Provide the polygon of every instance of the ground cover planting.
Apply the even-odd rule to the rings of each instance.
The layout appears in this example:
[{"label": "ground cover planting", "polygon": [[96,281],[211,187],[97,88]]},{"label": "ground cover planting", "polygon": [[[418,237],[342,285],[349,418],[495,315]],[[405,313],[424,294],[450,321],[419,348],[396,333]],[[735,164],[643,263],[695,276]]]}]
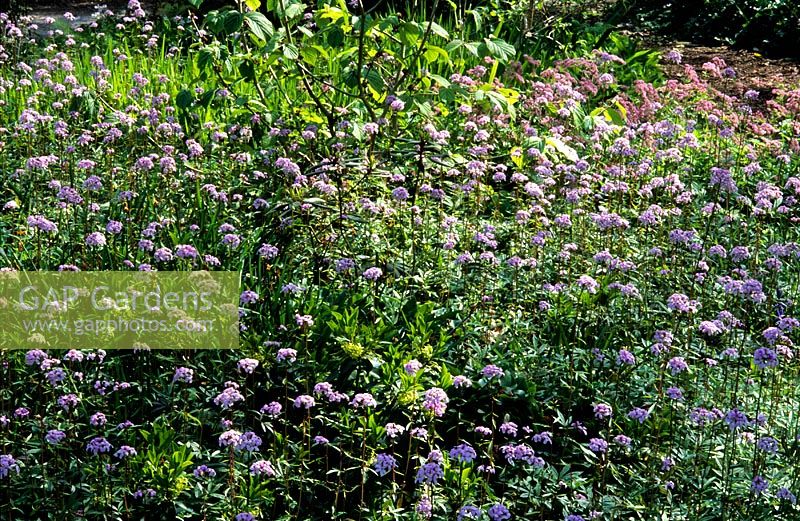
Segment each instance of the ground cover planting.
[{"label": "ground cover planting", "polygon": [[[31,271],[233,271],[239,273],[239,350],[184,350],[143,344],[132,350],[74,349],[32,333],[21,349],[0,351],[0,519],[267,519],[698,520],[799,519],[800,462],[800,365],[796,353],[800,244],[800,87],[792,84],[730,95],[737,72],[720,59],[683,67],[680,53],[641,50],[622,36],[589,33],[567,48],[528,43],[513,18],[525,10],[457,9],[442,19],[369,9],[357,2],[308,5],[295,1],[246,2],[236,8],[165,15],[147,13],[133,0],[123,12],[99,8],[90,25],[0,17],[0,269],[13,275]],[[19,304],[5,299],[0,312]]]}]

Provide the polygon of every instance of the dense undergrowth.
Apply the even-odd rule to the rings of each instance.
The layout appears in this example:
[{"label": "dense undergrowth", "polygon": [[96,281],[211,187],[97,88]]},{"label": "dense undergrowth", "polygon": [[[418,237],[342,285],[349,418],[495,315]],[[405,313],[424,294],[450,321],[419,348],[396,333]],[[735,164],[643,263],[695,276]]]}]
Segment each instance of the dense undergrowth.
[{"label": "dense undergrowth", "polygon": [[0,513],[7,518],[169,519],[688,519],[796,519],[800,446],[796,302],[800,283],[798,233],[800,90],[777,90],[768,102],[752,91],[739,100],[716,90],[734,74],[720,59],[676,78],[663,78],[655,53],[637,50],[620,35],[591,33],[573,38],[573,45],[530,49],[503,22],[509,13],[476,10],[438,24],[397,13],[367,14],[357,5],[309,6],[288,0],[268,3],[269,18],[247,9],[210,13],[205,19],[177,18],[148,21],[134,1],[124,17],[100,13],[93,28],[31,27],[4,19],[1,91],[0,267],[6,270],[235,270],[243,279],[240,351],[70,351],[54,345],[0,354]]}]

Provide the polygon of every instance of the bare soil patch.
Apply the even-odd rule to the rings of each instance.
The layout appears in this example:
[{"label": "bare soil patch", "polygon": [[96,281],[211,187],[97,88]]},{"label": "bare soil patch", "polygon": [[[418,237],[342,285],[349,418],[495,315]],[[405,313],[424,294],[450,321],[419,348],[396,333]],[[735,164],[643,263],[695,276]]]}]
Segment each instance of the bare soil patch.
[{"label": "bare soil patch", "polygon": [[746,90],[754,90],[768,98],[774,88],[793,89],[800,88],[800,62],[785,58],[767,58],[756,52],[724,46],[710,46],[683,41],[676,41],[644,35],[642,39],[647,46],[667,52],[674,49],[682,54],[682,64],[665,63],[665,68],[670,75],[680,76],[686,63],[700,70],[704,63],[711,61],[715,57],[721,57],[726,64],[734,69],[736,77],[722,85],[714,85],[727,94],[741,96]]}]

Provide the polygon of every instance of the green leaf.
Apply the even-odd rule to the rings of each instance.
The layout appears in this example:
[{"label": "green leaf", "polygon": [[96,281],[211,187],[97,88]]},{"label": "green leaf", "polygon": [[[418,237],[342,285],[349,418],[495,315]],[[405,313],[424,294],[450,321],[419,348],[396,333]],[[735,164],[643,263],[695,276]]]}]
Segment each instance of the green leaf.
[{"label": "green leaf", "polygon": [[330,59],[330,55],[324,47],[320,45],[311,45],[310,47],[317,51],[320,56],[327,60]]},{"label": "green leaf", "polygon": [[464,47],[472,54],[477,57],[480,54],[479,49],[479,43],[475,42],[466,42],[468,43],[464,43]]},{"label": "green leaf", "polygon": [[296,46],[290,43],[286,43],[283,47],[283,53],[284,57],[290,60],[296,60],[299,56],[299,52]]},{"label": "green leaf", "polygon": [[459,39],[455,39],[451,41],[445,46],[445,50],[449,53],[465,45],[465,42]]},{"label": "green leaf", "polygon": [[300,16],[303,14],[306,8],[306,5],[302,3],[293,3],[286,6],[284,15],[290,20],[291,20]]},{"label": "green leaf", "polygon": [[315,47],[311,46],[303,46],[300,50],[300,54],[304,62],[312,66],[315,65],[320,56],[319,51]]},{"label": "green leaf", "polygon": [[445,50],[438,46],[426,45],[426,51],[423,55],[428,63],[433,63],[437,61],[441,61],[445,63],[450,61],[449,54]]},{"label": "green leaf", "polygon": [[244,14],[244,20],[247,24],[252,34],[261,40],[268,41],[274,33],[274,28],[271,22],[262,13],[256,12],[249,12]]},{"label": "green leaf", "polygon": [[219,48],[215,46],[206,46],[199,51],[197,61],[197,65],[199,69],[203,70],[212,66],[215,60],[219,58]]},{"label": "green leaf", "polygon": [[490,55],[502,61],[506,61],[511,57],[515,55],[516,51],[514,47],[503,40],[498,38],[485,38],[484,43]]},{"label": "green leaf", "polygon": [[345,36],[343,31],[340,27],[335,27],[327,34],[326,41],[329,46],[335,48],[341,47],[344,41]]},{"label": "green leaf", "polygon": [[179,109],[186,109],[191,105],[194,100],[194,96],[192,92],[187,89],[183,89],[177,94],[176,99],[176,103]]},{"label": "green leaf", "polygon": [[385,84],[383,79],[380,73],[377,70],[371,69],[367,72],[366,77],[367,81],[372,88],[379,93],[384,90]]},{"label": "green leaf", "polygon": [[456,98],[456,94],[454,90],[450,88],[445,88],[439,91],[439,98],[443,101],[447,103],[454,103]]},{"label": "green leaf", "polygon": [[439,75],[435,74],[430,74],[430,76],[436,83],[442,87],[447,88],[451,86],[451,82],[445,78]]},{"label": "green leaf", "polygon": [[240,75],[245,79],[251,82],[255,81],[255,68],[253,62],[249,60],[245,60],[240,63],[238,68]]},{"label": "green leaf", "polygon": [[618,110],[612,109],[606,109],[603,114],[607,120],[612,121],[616,125],[621,126],[625,126],[626,122],[624,116]]},{"label": "green leaf", "polygon": [[475,10],[471,10],[466,12],[471,15],[473,16],[474,22],[476,26],[476,30],[479,32],[481,31],[483,23],[483,20],[481,15],[479,11]]},{"label": "green leaf", "polygon": [[579,157],[576,151],[565,143],[559,139],[554,137],[547,137],[545,141],[547,145],[550,145],[572,162],[578,161]]},{"label": "green leaf", "polygon": [[188,0],[188,3],[194,7],[196,9],[198,9],[202,4],[204,0]]},{"label": "green leaf", "polygon": [[199,102],[201,106],[207,107],[210,105],[215,95],[215,89],[209,89],[200,97]]},{"label": "green leaf", "polygon": [[399,40],[405,45],[410,46],[414,46],[419,39],[423,32],[420,26],[415,22],[406,22],[401,25],[397,35]]},{"label": "green leaf", "polygon": [[230,35],[240,30],[242,26],[243,22],[243,14],[239,12],[235,11],[228,11],[225,15],[223,23],[223,27],[225,32]]},{"label": "green leaf", "polygon": [[207,13],[204,20],[204,26],[209,28],[213,33],[218,33],[222,31],[223,25],[224,13],[217,10],[214,10]]},{"label": "green leaf", "polygon": [[430,22],[430,29],[432,33],[443,38],[449,38],[449,34],[448,31],[438,24],[434,22]]},{"label": "green leaf", "polygon": [[423,102],[420,102],[414,98],[413,102],[421,114],[428,118],[433,118],[434,116],[432,108],[427,101]]}]

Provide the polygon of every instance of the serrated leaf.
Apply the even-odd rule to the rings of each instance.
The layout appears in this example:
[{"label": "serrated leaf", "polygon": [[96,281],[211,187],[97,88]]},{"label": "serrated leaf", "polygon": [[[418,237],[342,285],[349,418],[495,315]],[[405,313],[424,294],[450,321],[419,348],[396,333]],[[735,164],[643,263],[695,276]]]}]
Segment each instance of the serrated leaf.
[{"label": "serrated leaf", "polygon": [[480,45],[476,42],[468,42],[464,44],[464,46],[468,51],[476,57],[480,55]]},{"label": "serrated leaf", "polygon": [[299,52],[296,46],[290,43],[286,43],[283,47],[283,53],[284,57],[290,60],[296,60],[299,56]]},{"label": "serrated leaf", "polygon": [[306,5],[302,3],[293,3],[285,7],[285,16],[290,20],[298,17],[302,15],[305,11]]},{"label": "serrated leaf", "polygon": [[267,41],[271,38],[274,33],[274,27],[270,21],[262,13],[256,12],[249,12],[244,15],[244,21],[246,22],[251,33],[259,39]]},{"label": "serrated leaf", "polygon": [[502,61],[506,61],[516,53],[516,51],[514,47],[503,40],[498,38],[485,38],[484,42],[490,55]]},{"label": "serrated leaf", "polygon": [[207,68],[211,66],[215,60],[219,57],[219,48],[212,46],[206,46],[199,51],[197,60],[197,64],[198,68],[202,70]]},{"label": "serrated leaf", "polygon": [[225,32],[229,35],[235,33],[241,29],[243,22],[243,14],[239,12],[235,11],[228,11],[225,15],[223,23],[223,28]]}]

